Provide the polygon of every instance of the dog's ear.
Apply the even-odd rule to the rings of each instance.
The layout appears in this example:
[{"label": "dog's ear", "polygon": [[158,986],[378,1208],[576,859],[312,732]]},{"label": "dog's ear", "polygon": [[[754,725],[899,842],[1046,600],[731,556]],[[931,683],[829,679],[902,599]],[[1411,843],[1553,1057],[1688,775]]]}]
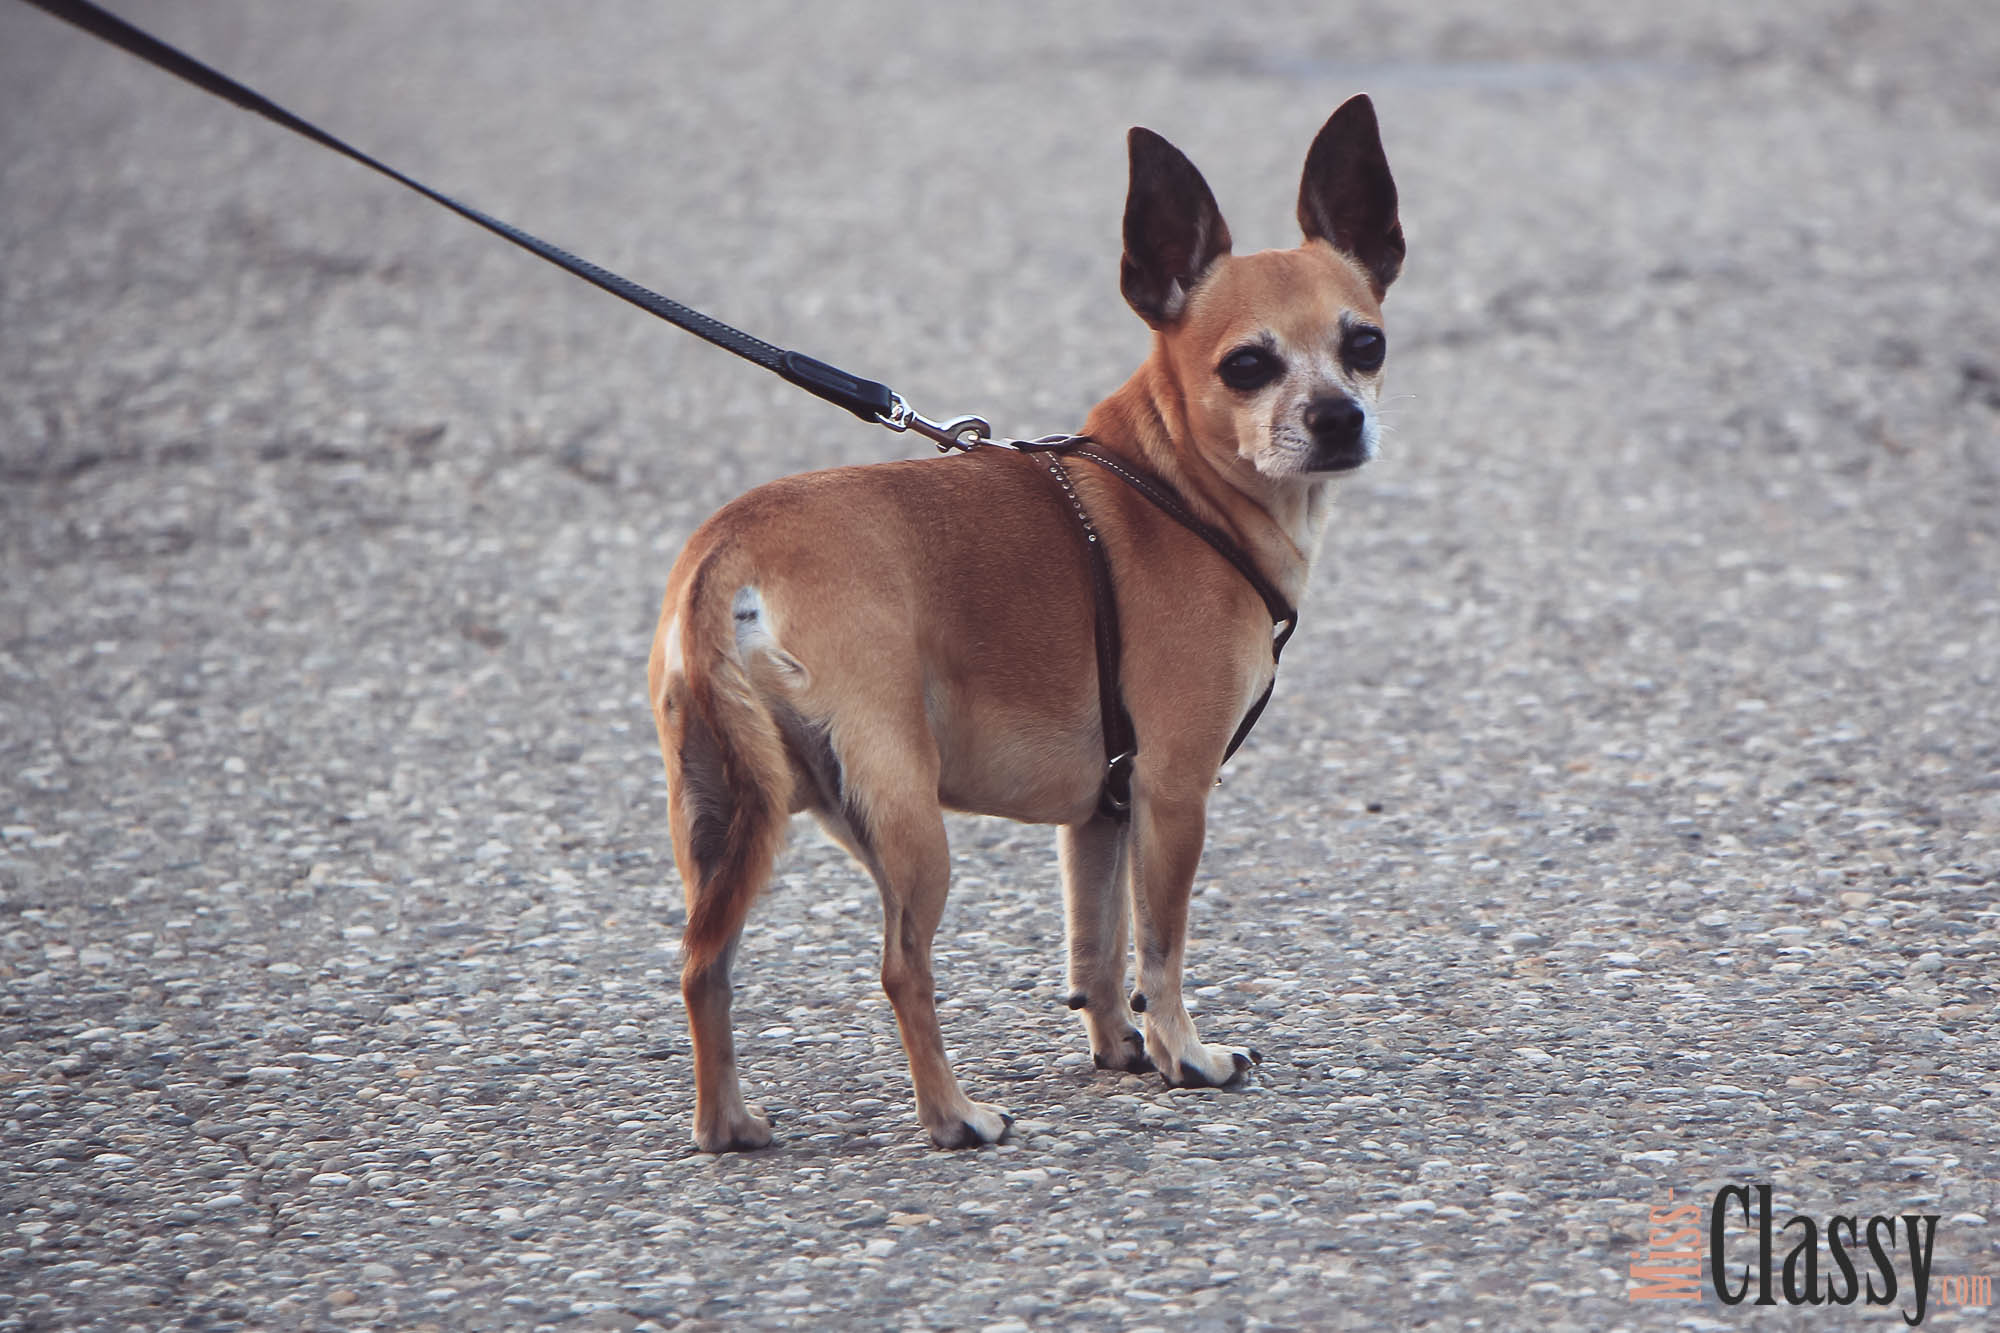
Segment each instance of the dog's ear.
[{"label": "dog's ear", "polygon": [[1185,308],[1187,296],[1215,260],[1230,251],[1232,239],[1210,189],[1197,168],[1168,141],[1151,131],[1137,126],[1129,132],[1130,182],[1123,224],[1124,252],[1121,265],[1121,291],[1136,313],[1156,329],[1175,323]]},{"label": "dog's ear", "polygon": [[1378,301],[1399,274],[1407,248],[1398,217],[1397,191],[1380,140],[1378,123],[1370,98],[1364,94],[1349,99],[1331,115],[1316,137],[1305,162],[1298,205],[1298,220],[1307,239],[1322,239],[1359,261],[1368,275]]}]

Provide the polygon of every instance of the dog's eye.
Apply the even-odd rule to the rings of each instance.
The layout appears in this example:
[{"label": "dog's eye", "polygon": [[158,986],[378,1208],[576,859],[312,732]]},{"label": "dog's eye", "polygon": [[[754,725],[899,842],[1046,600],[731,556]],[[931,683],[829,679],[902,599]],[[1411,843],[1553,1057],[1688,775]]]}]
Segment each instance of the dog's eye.
[{"label": "dog's eye", "polygon": [[1353,370],[1364,373],[1371,373],[1382,366],[1386,353],[1386,341],[1381,331],[1371,327],[1361,326],[1349,331],[1343,343],[1342,356],[1345,363]]},{"label": "dog's eye", "polygon": [[1267,349],[1252,346],[1238,349],[1225,358],[1218,369],[1219,376],[1228,386],[1239,391],[1252,391],[1263,387],[1280,376],[1285,368],[1282,361]]}]

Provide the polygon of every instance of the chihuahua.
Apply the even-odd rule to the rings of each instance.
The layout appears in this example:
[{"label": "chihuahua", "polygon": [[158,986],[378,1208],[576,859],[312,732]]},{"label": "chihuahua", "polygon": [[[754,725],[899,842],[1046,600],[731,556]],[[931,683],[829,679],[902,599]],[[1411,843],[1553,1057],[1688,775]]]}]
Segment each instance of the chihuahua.
[{"label": "chihuahua", "polygon": [[[687,899],[682,984],[695,1057],[694,1143],[709,1153],[760,1148],[773,1139],[768,1119],[742,1097],[731,1029],[731,965],[745,920],[771,872],[793,814],[808,810],[875,880],[883,906],[882,978],[911,1068],[918,1119],[941,1148],[997,1143],[1013,1122],[999,1107],[967,1099],[949,1065],[935,1007],[931,948],[951,878],[943,809],[1058,825],[1071,993],[1098,1068],[1159,1072],[1170,1086],[1240,1086],[1254,1053],[1200,1041],[1180,995],[1189,899],[1205,835],[1206,803],[1233,734],[1275,675],[1268,600],[1220,547],[1112,473],[1129,468],[1220,534],[1291,604],[1299,602],[1330,510],[1330,480],[1375,456],[1385,339],[1380,305],[1405,256],[1395,190],[1370,99],[1357,95],[1331,115],[1308,151],[1298,201],[1300,247],[1233,257],[1230,232],[1200,171],[1161,136],[1132,129],[1120,289],[1154,334],[1146,362],[1089,414],[1083,432],[1106,463],[1053,488],[1031,456],[993,445],[944,458],[823,471],[771,482],[730,503],[695,531],[672,569],[649,662],[649,692],[667,772],[672,840]],[[1114,676],[1135,742],[1126,804],[1103,801],[1108,705],[1097,673],[1107,610],[1124,630]],[[1095,582],[1077,522],[1110,569],[1108,590]],[[1136,957],[1137,991],[1125,992],[1127,949]]]}]

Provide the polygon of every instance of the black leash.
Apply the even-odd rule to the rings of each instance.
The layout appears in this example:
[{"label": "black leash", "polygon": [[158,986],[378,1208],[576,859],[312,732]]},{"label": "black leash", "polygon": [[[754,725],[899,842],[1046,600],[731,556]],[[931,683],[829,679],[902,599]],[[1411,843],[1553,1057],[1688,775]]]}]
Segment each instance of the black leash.
[{"label": "black leash", "polygon": [[918,415],[888,386],[849,373],[798,352],[777,347],[595,265],[413,179],[270,101],[260,94],[86,0],[24,0],[208,92],[350,158],[592,284],[719,347],[775,373],[799,387],[862,418],[900,431],[915,430],[943,444],[991,436],[991,427],[976,416],[937,422]]},{"label": "black leash", "polygon": [[1065,436],[1033,441],[993,442],[990,424],[973,415],[935,421],[918,414],[890,387],[763,341],[591,263],[413,179],[290,112],[252,90],[86,0],[24,0],[208,92],[350,158],[592,284],[867,420],[900,432],[913,430],[936,442],[940,450],[968,450],[983,444],[1048,455],[1047,468],[1070,504],[1084,536],[1091,568],[1101,713],[1108,765],[1099,810],[1115,819],[1128,817],[1136,739],[1119,682],[1120,646],[1115,595],[1108,555],[1058,455],[1069,453],[1105,468],[1228,560],[1258,592],[1274,620],[1274,679],[1241,721],[1225,753],[1225,761],[1236,752],[1270,701],[1278,659],[1297,622],[1297,613],[1231,538],[1196,517],[1167,483],[1098,448],[1087,437]]}]

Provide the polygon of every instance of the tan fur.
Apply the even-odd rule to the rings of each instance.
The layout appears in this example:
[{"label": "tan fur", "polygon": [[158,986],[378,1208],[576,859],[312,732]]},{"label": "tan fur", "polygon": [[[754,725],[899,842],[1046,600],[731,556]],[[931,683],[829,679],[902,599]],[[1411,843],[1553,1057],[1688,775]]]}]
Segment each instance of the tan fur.
[{"label": "tan fur", "polygon": [[[1199,539],[1093,465],[1069,467],[1111,558],[1123,635],[1122,692],[1138,738],[1130,825],[1096,813],[1104,768],[1088,565],[1076,521],[1036,460],[994,448],[965,455],[806,474],[763,486],[722,509],[692,536],[671,574],[648,674],[668,779],[673,841],[688,900],[683,986],[696,1052],[695,1142],[706,1151],[763,1146],[771,1129],[739,1093],[729,1023],[729,967],[736,940],[795,812],[808,811],[875,877],[885,905],[883,976],[911,1063],[920,1121],[944,1147],[997,1141],[1007,1117],[964,1096],[947,1064],[934,1007],[930,949],[950,877],[943,808],[1060,825],[1073,987],[1100,1066],[1161,1069],[1172,1083],[1234,1084],[1244,1077],[1246,1053],[1200,1043],[1179,996],[1188,896],[1205,834],[1205,804],[1232,730],[1271,677],[1270,615],[1250,584]],[[1142,143],[1134,132],[1134,200],[1128,207],[1128,282],[1161,282],[1172,301],[1136,307],[1159,322],[1150,358],[1087,418],[1085,434],[1171,483],[1197,514],[1234,537],[1282,592],[1300,597],[1326,515],[1327,474],[1304,467],[1293,443],[1300,404],[1336,391],[1373,403],[1375,377],[1342,375],[1333,353],[1347,320],[1381,321],[1370,268],[1315,238],[1293,251],[1207,256],[1174,287],[1145,241],[1133,252],[1133,216],[1171,226],[1193,197],[1178,176],[1165,204],[1141,196]],[[1249,396],[1217,380],[1216,363],[1242,341],[1261,338],[1283,350],[1289,367],[1284,381]],[[1129,916],[1137,931],[1139,988],[1149,999],[1142,1041],[1123,987]],[[1228,236],[1209,199],[1201,241]]]}]

